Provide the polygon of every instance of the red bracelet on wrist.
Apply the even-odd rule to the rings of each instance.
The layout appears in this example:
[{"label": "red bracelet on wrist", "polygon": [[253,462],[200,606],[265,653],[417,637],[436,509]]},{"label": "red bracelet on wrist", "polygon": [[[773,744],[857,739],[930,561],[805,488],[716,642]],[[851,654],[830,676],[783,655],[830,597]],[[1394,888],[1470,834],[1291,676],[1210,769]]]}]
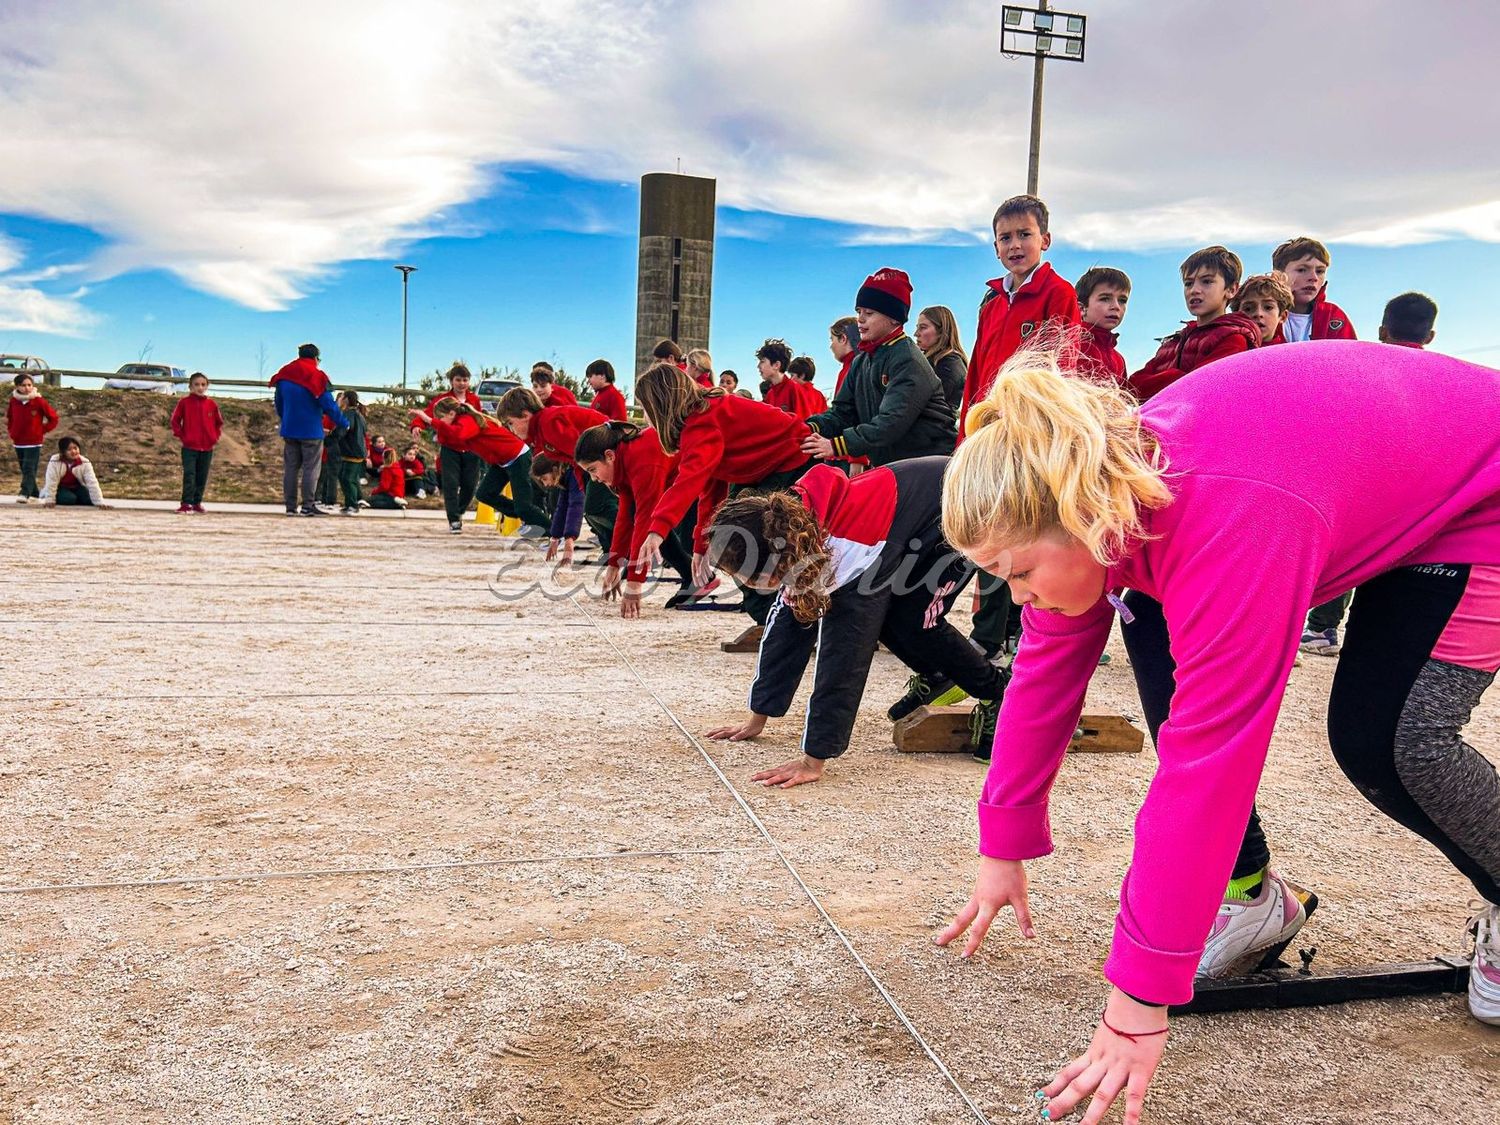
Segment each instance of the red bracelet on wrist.
[{"label": "red bracelet on wrist", "polygon": [[1166,1034],[1169,1029],[1164,1028],[1148,1032],[1126,1032],[1112,1026],[1103,1012],[1101,1012],[1101,1024],[1109,1031],[1118,1036],[1134,1043],[1141,1039]]}]

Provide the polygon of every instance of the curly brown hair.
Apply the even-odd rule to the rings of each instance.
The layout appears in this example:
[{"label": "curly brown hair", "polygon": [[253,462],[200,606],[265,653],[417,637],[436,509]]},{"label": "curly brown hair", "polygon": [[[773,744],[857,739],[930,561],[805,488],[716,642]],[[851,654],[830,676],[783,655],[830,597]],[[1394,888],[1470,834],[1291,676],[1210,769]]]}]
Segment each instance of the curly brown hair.
[{"label": "curly brown hair", "polygon": [[[641,407],[652,427],[656,429],[664,450],[669,454],[677,452],[683,427],[688,415],[707,409],[708,400],[726,395],[724,388],[705,389],[672,363],[657,363],[637,378],[634,391],[637,404]],[[510,391],[502,402],[502,408],[509,396],[518,392]]]},{"label": "curly brown hair", "polygon": [[744,582],[773,582],[782,588],[783,597],[797,620],[805,625],[823,616],[829,610],[833,566],[825,535],[814,513],[793,493],[785,492],[743,495],[728,500],[716,511],[707,530],[706,559],[711,567],[724,570]]}]

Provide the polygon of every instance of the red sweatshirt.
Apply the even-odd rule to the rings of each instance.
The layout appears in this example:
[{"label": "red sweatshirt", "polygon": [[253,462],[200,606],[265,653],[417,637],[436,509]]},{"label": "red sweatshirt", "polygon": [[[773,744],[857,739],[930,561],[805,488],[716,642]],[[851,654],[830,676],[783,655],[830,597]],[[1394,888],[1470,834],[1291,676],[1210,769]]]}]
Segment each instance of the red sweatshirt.
[{"label": "red sweatshirt", "polygon": [[19,447],[42,446],[46,434],[57,427],[59,419],[56,412],[39,393],[23,400],[12,391],[7,410],[8,431],[13,444]]},{"label": "red sweatshirt", "polygon": [[389,465],[383,465],[379,471],[379,481],[372,494],[383,494],[398,498],[405,498],[406,493],[405,480],[405,475],[400,462],[396,461]]},{"label": "red sweatshirt", "polygon": [[402,467],[403,475],[415,478],[422,478],[426,473],[425,464],[420,457],[409,459],[402,457],[397,463]]},{"label": "red sweatshirt", "polygon": [[539,413],[531,416],[526,444],[530,446],[533,452],[569,464],[574,464],[574,451],[582,431],[607,422],[605,416],[592,408],[579,406],[548,406]]},{"label": "red sweatshirt", "polygon": [[622,442],[615,448],[615,471],[613,487],[620,501],[610,551],[611,563],[625,568],[627,581],[638,582],[645,580],[647,568],[632,565],[650,528],[652,515],[674,467],[674,460],[666,454],[654,429],[645,427],[635,439]]},{"label": "red sweatshirt", "polygon": [[1043,325],[1050,322],[1064,326],[1080,324],[1081,314],[1074,288],[1055,273],[1049,263],[1042,262],[1015,295],[1006,295],[1003,277],[991,279],[979,310],[975,342],[971,355],[959,416],[958,441],[963,441],[965,419],[970,406],[988,393],[1001,366]]},{"label": "red sweatshirt", "polygon": [[812,383],[799,381],[800,387],[799,393],[803,395],[806,401],[809,415],[823,413],[828,410],[828,401],[822,392]]},{"label": "red sweatshirt", "polygon": [[699,500],[694,542],[698,554],[706,548],[705,531],[714,512],[727,496],[729,484],[754,484],[775,473],[796,469],[808,462],[800,444],[812,432],[803,420],[769,405],[735,395],[709,397],[705,409],[689,415],[680,433],[677,474],[660,498],[651,517],[648,532],[665,536],[680,522],[695,499]]},{"label": "red sweatshirt", "polygon": [[1183,329],[1164,338],[1156,355],[1139,371],[1129,377],[1125,385],[1143,403],[1188,373],[1209,363],[1259,346],[1260,330],[1252,320],[1239,313],[1225,313],[1206,324],[1188,323]]},{"label": "red sweatshirt", "polygon": [[818,413],[809,386],[793,376],[788,375],[778,384],[769,386],[765,393],[764,402],[799,418],[804,419]]},{"label": "red sweatshirt", "polygon": [[223,426],[222,417],[215,401],[211,397],[190,394],[178,400],[171,417],[171,430],[187,450],[200,451],[211,451],[222,436]]},{"label": "red sweatshirt", "polygon": [[1312,317],[1310,338],[1314,340],[1335,339],[1357,339],[1355,330],[1346,313],[1339,306],[1326,299],[1326,281],[1313,300],[1311,306]]},{"label": "red sweatshirt", "polygon": [[628,417],[627,403],[621,393],[613,384],[607,384],[597,392],[590,404],[590,408],[596,410],[610,420],[626,421]]},{"label": "red sweatshirt", "polygon": [[[425,412],[431,419],[433,408],[437,403],[447,399],[453,399],[457,397],[450,390],[437,395],[428,402]],[[472,390],[466,393],[464,401],[477,410],[484,411],[484,403]],[[415,435],[428,425],[423,422],[414,420],[410,427],[411,432]],[[443,444],[439,439],[439,446]]]},{"label": "red sweatshirt", "polygon": [[1079,373],[1094,379],[1109,379],[1122,386],[1126,384],[1127,370],[1124,358],[1117,349],[1118,334],[1101,326],[1084,323],[1079,349]]},{"label": "red sweatshirt", "polygon": [[566,387],[559,383],[554,383],[552,391],[544,404],[550,406],[577,406],[578,402],[576,395]]},{"label": "red sweatshirt", "polygon": [[456,415],[452,422],[434,418],[434,429],[440,442],[447,448],[476,454],[488,464],[508,465],[525,450],[526,445],[510,430],[497,422],[484,423],[470,415]]}]

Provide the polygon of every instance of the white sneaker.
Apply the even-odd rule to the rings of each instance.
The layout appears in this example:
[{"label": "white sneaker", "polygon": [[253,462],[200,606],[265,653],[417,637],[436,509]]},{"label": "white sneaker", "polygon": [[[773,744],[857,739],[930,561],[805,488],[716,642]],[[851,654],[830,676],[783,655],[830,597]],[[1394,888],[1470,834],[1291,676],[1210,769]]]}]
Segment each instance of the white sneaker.
[{"label": "white sneaker", "polygon": [[1474,1017],[1484,1023],[1500,1026],[1500,905],[1484,902],[1479,911],[1469,920],[1469,929],[1475,938],[1475,949],[1470,971],[1469,1006]]},{"label": "white sneaker", "polygon": [[415,496],[419,499],[424,499],[427,497],[427,493],[425,489],[418,489]]},{"label": "white sneaker", "polygon": [[402,497],[393,497],[394,502],[399,508],[404,509],[407,507],[407,500]]},{"label": "white sneaker", "polygon": [[1275,959],[1306,922],[1306,913],[1301,902],[1279,875],[1267,868],[1258,896],[1252,900],[1226,898],[1221,905],[1196,974],[1197,979],[1221,979],[1259,970],[1264,963]]}]

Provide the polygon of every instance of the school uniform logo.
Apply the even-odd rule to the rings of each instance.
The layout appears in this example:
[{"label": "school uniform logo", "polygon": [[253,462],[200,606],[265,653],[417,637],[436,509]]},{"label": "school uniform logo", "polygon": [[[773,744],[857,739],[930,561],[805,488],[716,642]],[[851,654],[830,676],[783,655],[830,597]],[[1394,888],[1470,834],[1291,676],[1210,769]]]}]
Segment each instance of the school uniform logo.
[{"label": "school uniform logo", "polygon": [[1329,322],[1329,327],[1330,331],[1337,331],[1343,328],[1345,321],[1334,319]]},{"label": "school uniform logo", "polygon": [[1020,336],[1023,340],[1030,336],[1037,327],[1037,322],[1023,322],[1020,327]]}]

